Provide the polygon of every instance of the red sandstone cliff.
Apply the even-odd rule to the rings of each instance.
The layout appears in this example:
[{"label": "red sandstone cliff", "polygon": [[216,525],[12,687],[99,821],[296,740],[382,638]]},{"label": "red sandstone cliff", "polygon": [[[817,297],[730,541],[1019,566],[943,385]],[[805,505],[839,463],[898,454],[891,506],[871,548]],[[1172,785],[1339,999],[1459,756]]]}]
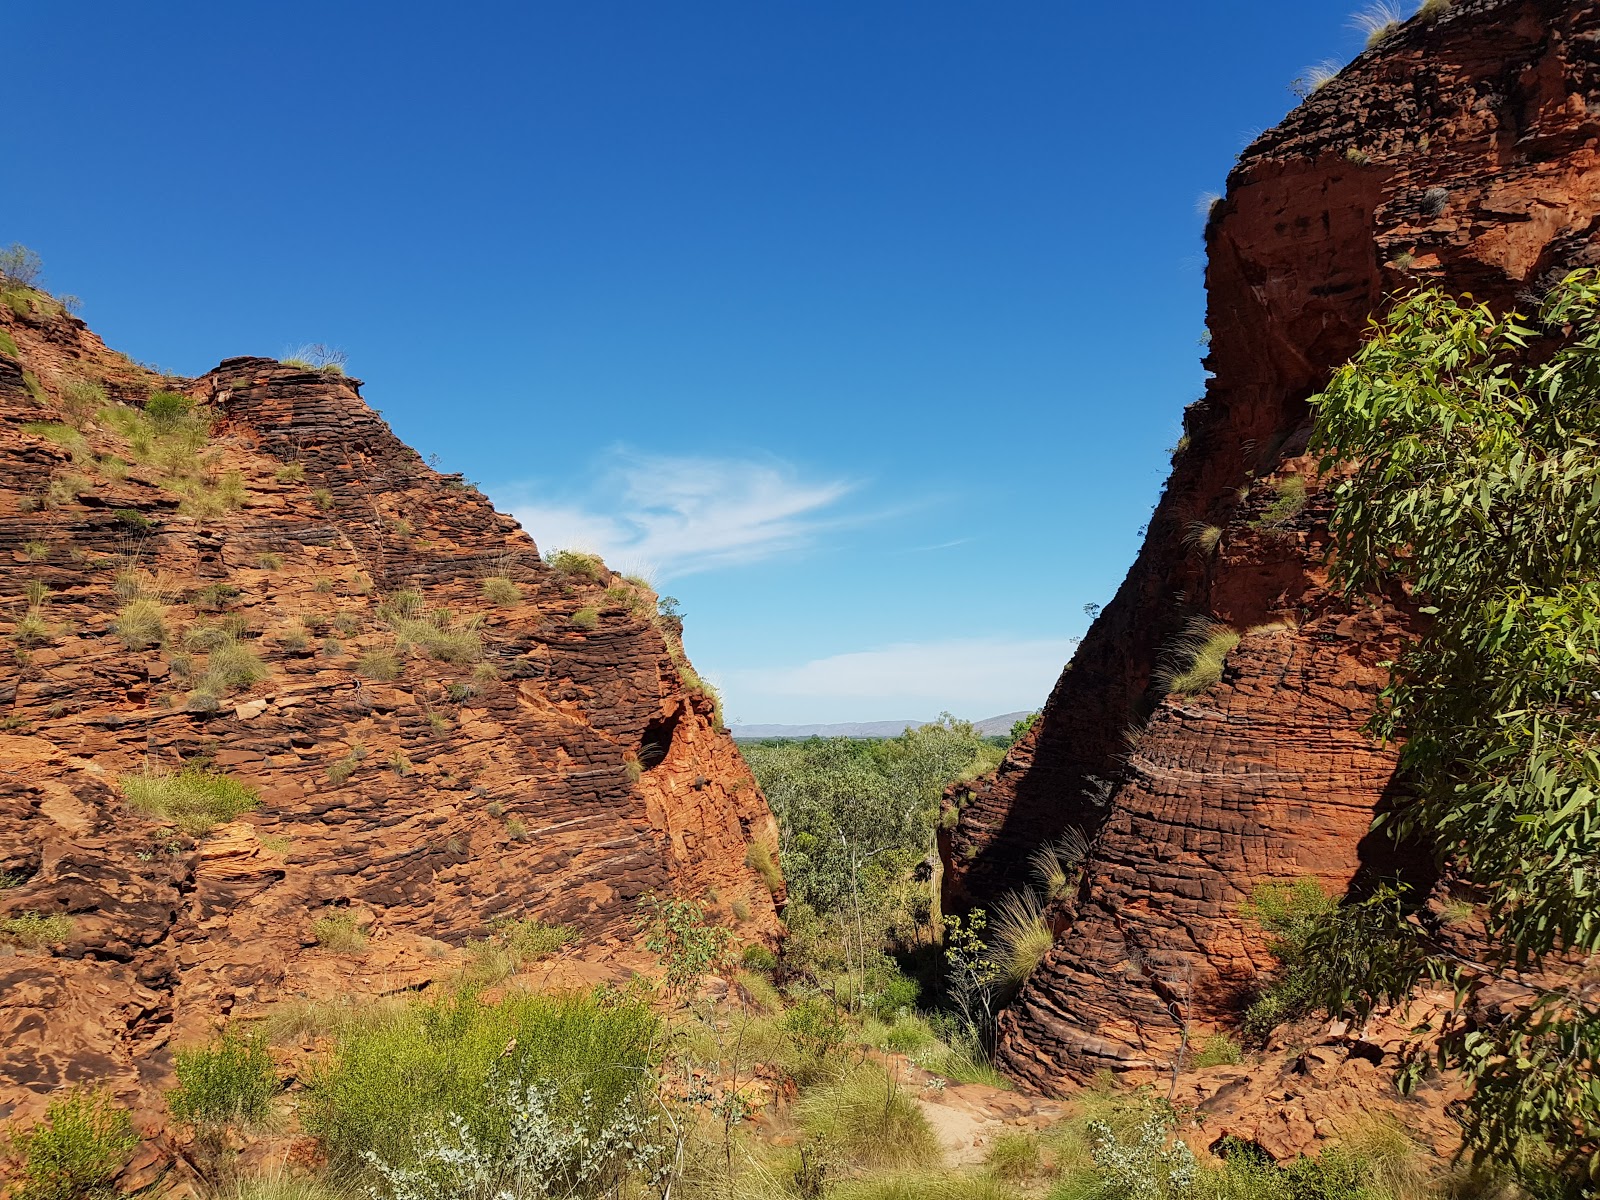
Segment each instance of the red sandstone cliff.
[{"label": "red sandstone cliff", "polygon": [[[952,797],[961,819],[942,841],[950,903],[986,903],[1015,884],[1029,851],[1073,825],[1094,837],[1082,889],[1055,913],[1058,942],[1001,1018],[1000,1063],[1037,1088],[1059,1092],[1103,1067],[1134,1072],[1168,1068],[1180,1040],[1180,1017],[1197,1029],[1229,1020],[1271,959],[1238,908],[1257,883],[1314,876],[1336,892],[1391,853],[1367,828],[1392,774],[1393,755],[1360,732],[1406,620],[1388,602],[1351,604],[1326,589],[1326,502],[1305,449],[1311,422],[1305,401],[1356,348],[1385,296],[1429,280],[1502,306],[1570,268],[1600,261],[1600,5],[1591,0],[1460,0],[1440,18],[1415,19],[1345,69],[1243,153],[1207,228],[1211,383],[1185,414],[1186,438],[1136,564],[1060,679],[1037,726],[991,778]],[[1165,695],[1151,683],[1190,620],[1212,617],[1243,635],[1219,683],[1199,695]],[[1308,1138],[1317,1105],[1297,1101]],[[1295,509],[1293,478],[1308,484],[1303,508]],[[1312,1086],[1306,1069],[1286,1095]]]},{"label": "red sandstone cliff", "polygon": [[[366,999],[447,978],[463,965],[459,946],[500,915],[575,924],[594,979],[632,942],[629,918],[647,891],[711,897],[742,938],[771,940],[780,929],[769,887],[745,862],[752,841],[776,846],[776,828],[763,796],[644,590],[601,571],[593,578],[551,570],[527,535],[472,488],[428,468],[360,398],[356,380],[258,358],[232,359],[199,380],[160,379],[115,353],[44,297],[0,311],[0,615],[7,643],[0,665],[0,916],[67,914],[72,934],[32,950],[0,936],[0,1119],[35,1115],[52,1090],[74,1082],[104,1083],[155,1126],[174,1045],[206,1037],[221,1020],[258,1016],[286,997]],[[217,414],[197,475],[220,496],[211,515],[192,515],[161,466],[146,466],[98,407],[138,411],[154,388],[177,388]],[[118,777],[199,760],[260,791],[261,807],[196,839],[130,809]],[[378,616],[378,602],[409,590],[440,622],[474,630],[481,649],[448,661],[403,644]],[[266,677],[210,701],[190,694],[214,629],[229,630],[264,662]],[[132,569],[164,603],[164,636],[133,650],[117,633]],[[359,953],[320,947],[312,924],[333,913],[350,917],[368,936]],[[508,577],[520,592],[490,603],[482,588],[485,577]],[[359,669],[366,652],[395,654],[394,672]]]}]

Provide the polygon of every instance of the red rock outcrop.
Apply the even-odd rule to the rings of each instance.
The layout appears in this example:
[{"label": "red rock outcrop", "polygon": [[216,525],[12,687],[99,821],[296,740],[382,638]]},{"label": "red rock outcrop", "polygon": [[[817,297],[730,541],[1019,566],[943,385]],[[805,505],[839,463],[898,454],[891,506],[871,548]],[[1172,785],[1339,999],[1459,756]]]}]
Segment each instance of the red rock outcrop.
[{"label": "red rock outcrop", "polygon": [[[771,941],[780,931],[770,887],[745,863],[752,842],[777,843],[768,806],[646,588],[608,573],[552,570],[523,531],[467,484],[429,469],[360,398],[357,380],[256,358],[232,359],[198,380],[162,379],[117,355],[45,297],[24,295],[0,314],[0,606],[7,645],[0,666],[0,917],[67,915],[73,932],[42,948],[0,935],[0,1119],[35,1115],[53,1090],[77,1082],[109,1085],[152,1128],[160,1123],[173,1045],[206,1037],[222,1019],[259,1015],[284,997],[370,998],[446,978],[462,966],[461,944],[496,918],[534,916],[581,930],[580,956],[601,963],[632,946],[635,904],[647,892],[709,897],[742,938]],[[128,807],[118,778],[205,762],[259,792],[260,807],[195,839]],[[137,412],[153,389],[176,389],[216,414],[198,463],[158,463],[101,411]],[[263,678],[194,696],[194,678],[218,638],[232,639],[264,664]],[[407,594],[417,616],[465,634],[465,648],[431,656],[384,621],[377,604]],[[135,585],[154,596],[165,630],[138,649],[119,636],[118,615]],[[313,922],[340,914],[366,932],[365,949],[343,953],[318,945]],[[174,491],[173,470],[200,478],[201,504]],[[516,584],[487,599],[486,577]]]},{"label": "red rock outcrop", "polygon": [[[1435,19],[1414,18],[1323,86],[1242,155],[1208,225],[1209,384],[1185,415],[1186,435],[1138,559],[1054,689],[1041,720],[992,777],[949,796],[960,819],[941,839],[950,904],[985,903],[1015,885],[1031,850],[1075,826],[1094,839],[1081,889],[1055,912],[1057,943],[1001,1017],[1000,1063],[1028,1085],[1058,1093],[1102,1068],[1134,1072],[1168,1069],[1182,1032],[1230,1020],[1271,958],[1239,907],[1257,884],[1313,876],[1340,893],[1364,870],[1393,869],[1387,844],[1367,830],[1392,776],[1393,754],[1361,732],[1407,620],[1402,599],[1350,602],[1329,590],[1324,569],[1327,501],[1305,449],[1311,425],[1306,400],[1359,345],[1368,319],[1392,294],[1427,281],[1506,307],[1567,270],[1600,262],[1600,5],[1590,0],[1461,0]],[[1195,696],[1165,695],[1156,680],[1195,618],[1218,620],[1242,636],[1217,684]]]}]

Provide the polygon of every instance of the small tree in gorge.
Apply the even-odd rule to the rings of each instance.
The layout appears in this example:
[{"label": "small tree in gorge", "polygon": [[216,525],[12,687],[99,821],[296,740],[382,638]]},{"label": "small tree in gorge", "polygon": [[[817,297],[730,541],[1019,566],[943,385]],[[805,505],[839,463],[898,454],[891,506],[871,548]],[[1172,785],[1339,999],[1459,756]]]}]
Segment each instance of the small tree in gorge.
[{"label": "small tree in gorge", "polygon": [[[1505,1016],[1457,1013],[1443,1028],[1435,1061],[1461,1070],[1475,1087],[1464,1130],[1473,1153],[1579,1192],[1600,1174],[1600,898],[1600,277],[1580,271],[1549,293],[1536,325],[1427,289],[1402,300],[1314,403],[1324,472],[1355,464],[1336,490],[1332,526],[1335,576],[1354,594],[1405,585],[1422,601],[1427,626],[1396,659],[1370,728],[1384,738],[1406,738],[1399,760],[1404,793],[1380,823],[1431,848],[1441,864],[1488,895],[1489,959],[1480,963],[1452,953],[1412,896],[1391,888],[1322,917],[1307,938],[1305,967],[1329,1010],[1367,1015],[1376,1005],[1401,998],[1425,975],[1451,982],[1464,1002],[1491,981],[1521,997]],[[1525,971],[1554,964],[1566,985],[1538,985]]]}]

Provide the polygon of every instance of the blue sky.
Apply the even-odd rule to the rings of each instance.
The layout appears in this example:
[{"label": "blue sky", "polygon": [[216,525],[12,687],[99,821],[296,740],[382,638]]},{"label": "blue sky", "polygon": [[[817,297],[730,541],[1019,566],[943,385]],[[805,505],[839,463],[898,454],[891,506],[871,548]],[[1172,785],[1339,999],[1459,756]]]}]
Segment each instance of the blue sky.
[{"label": "blue sky", "polygon": [[177,372],[200,373],[225,356],[335,343],[399,434],[515,511],[543,549],[587,545],[683,600],[691,657],[725,692],[729,717],[748,722],[929,718],[945,709],[973,718],[1040,705],[1086,622],[1083,605],[1108,601],[1135,553],[1186,404],[1200,394],[1203,310],[1200,196],[1220,186],[1238,150],[1294,103],[1287,84],[1308,65],[1361,49],[1346,0],[1148,0],[1137,7],[1050,2],[815,0],[431,4],[88,3],[13,5],[5,18],[11,115],[0,134],[8,175],[0,237],[38,250],[53,288],[83,296],[85,317],[113,346]]}]

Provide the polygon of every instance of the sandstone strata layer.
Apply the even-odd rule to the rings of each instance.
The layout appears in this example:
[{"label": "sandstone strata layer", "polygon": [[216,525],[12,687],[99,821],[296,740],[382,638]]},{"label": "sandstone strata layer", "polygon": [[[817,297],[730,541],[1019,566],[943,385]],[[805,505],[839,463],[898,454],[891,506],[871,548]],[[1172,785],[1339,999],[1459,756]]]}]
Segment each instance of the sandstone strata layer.
[{"label": "sandstone strata layer", "polygon": [[[1569,269],[1599,260],[1600,4],[1557,0],[1462,0],[1434,20],[1414,19],[1323,86],[1242,155],[1206,230],[1210,383],[1185,414],[1185,437],[1137,562],[1061,677],[1036,728],[991,778],[951,795],[960,820],[941,840],[950,903],[987,903],[1016,884],[1031,850],[1073,826],[1094,839],[1081,889],[1053,911],[1058,941],[1001,1018],[1000,1062],[1033,1087],[1059,1092],[1101,1070],[1166,1071],[1184,1035],[1230,1021],[1272,960],[1239,907],[1258,883],[1313,877],[1340,893],[1365,869],[1394,866],[1368,825],[1392,778],[1393,755],[1360,732],[1408,619],[1388,598],[1351,603],[1329,591],[1325,573],[1327,499],[1305,450],[1311,424],[1306,400],[1358,346],[1368,319],[1394,293],[1428,282],[1509,307]],[[1217,620],[1242,635],[1220,682],[1197,696],[1165,695],[1156,680],[1195,618]]]},{"label": "sandstone strata layer", "polygon": [[[768,806],[647,590],[601,570],[594,578],[551,570],[525,532],[466,483],[428,468],[360,398],[357,380],[258,358],[232,359],[198,380],[161,379],[117,354],[42,296],[0,313],[0,609],[7,633],[0,683],[0,917],[68,915],[72,934],[37,949],[0,936],[0,1119],[35,1115],[53,1091],[77,1082],[108,1085],[151,1128],[160,1123],[174,1047],[298,996],[355,1002],[448,978],[463,967],[462,945],[502,916],[576,925],[579,957],[602,962],[632,944],[636,904],[647,892],[716,898],[715,914],[745,938],[770,940],[780,931],[770,887],[745,863],[752,842],[776,845]],[[202,474],[221,485],[236,471],[243,506],[196,516],[83,396],[85,383],[101,387],[111,408],[139,409],[154,389],[175,388],[216,413]],[[203,762],[260,791],[260,808],[197,838],[135,811],[123,799],[121,777]],[[440,621],[476,629],[482,650],[447,662],[396,636],[377,605],[407,590]],[[209,703],[193,694],[212,630],[230,631],[265,663],[266,677]],[[159,641],[131,650],[115,624],[134,578],[158,594],[166,625]],[[315,923],[333,916],[366,933],[364,948],[319,945]],[[484,578],[509,577],[521,597],[485,598]],[[396,673],[361,668],[364,654],[395,654]]]}]

